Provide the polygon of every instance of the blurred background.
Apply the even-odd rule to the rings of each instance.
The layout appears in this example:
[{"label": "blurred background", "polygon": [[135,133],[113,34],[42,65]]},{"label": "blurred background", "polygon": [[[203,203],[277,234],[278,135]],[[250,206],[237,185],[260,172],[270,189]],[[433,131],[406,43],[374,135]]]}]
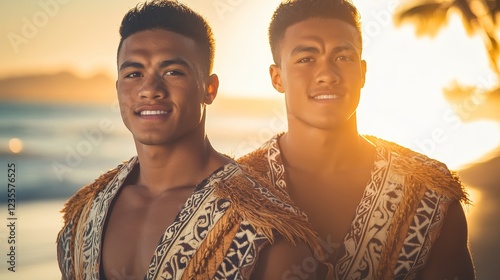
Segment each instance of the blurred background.
[{"label": "blurred background", "polygon": [[[2,0],[0,7],[0,221],[0,227],[0,279],[56,279],[60,277],[55,256],[55,238],[63,222],[59,211],[65,201],[81,187],[136,153],[132,138],[122,123],[115,98],[116,50],[119,41],[118,28],[124,14],[140,1],[133,0],[23,0]],[[358,113],[360,131],[394,141],[446,163],[451,168],[458,171],[468,187],[473,204],[466,209],[469,225],[471,247],[476,264],[478,279],[497,279],[500,256],[500,221],[498,217],[500,197],[500,127],[499,54],[497,13],[500,9],[500,2],[485,0],[372,0],[368,1],[354,0],[361,13],[364,41],[363,57],[368,63],[367,79]],[[183,0],[186,4],[205,16],[212,26],[217,44],[214,72],[220,77],[219,94],[214,104],[208,107],[207,130],[213,144],[221,152],[237,157],[258,147],[273,135],[287,129],[282,96],[272,88],[267,70],[272,61],[267,39],[267,25],[280,0]],[[16,164],[16,273],[8,271],[9,263],[7,186],[8,164]]]}]

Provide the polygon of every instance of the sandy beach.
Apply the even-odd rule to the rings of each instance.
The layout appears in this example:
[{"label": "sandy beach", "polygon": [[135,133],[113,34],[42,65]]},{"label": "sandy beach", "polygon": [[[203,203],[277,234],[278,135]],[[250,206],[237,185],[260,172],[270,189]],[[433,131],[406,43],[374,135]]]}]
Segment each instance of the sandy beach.
[{"label": "sandy beach", "polygon": [[[18,204],[16,208],[16,231],[15,238],[16,242],[15,263],[15,272],[10,271],[9,267],[13,268],[8,262],[10,249],[7,238],[11,235],[7,226],[2,226],[0,230],[0,239],[1,243],[0,248],[1,259],[0,266],[0,279],[5,280],[29,280],[33,279],[42,280],[52,280],[62,278],[57,265],[56,256],[56,249],[55,242],[57,234],[62,225],[62,216],[60,211],[64,203],[63,200],[28,202]],[[0,204],[1,220],[7,225],[7,204]]]}]

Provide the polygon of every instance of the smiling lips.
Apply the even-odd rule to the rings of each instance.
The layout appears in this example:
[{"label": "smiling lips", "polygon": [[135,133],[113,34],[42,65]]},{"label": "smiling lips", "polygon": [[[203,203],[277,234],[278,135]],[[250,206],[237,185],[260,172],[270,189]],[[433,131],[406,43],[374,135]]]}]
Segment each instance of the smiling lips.
[{"label": "smiling lips", "polygon": [[319,87],[314,89],[310,92],[310,98],[314,100],[326,101],[331,100],[338,100],[344,98],[346,94],[346,90],[342,88],[323,87]]},{"label": "smiling lips", "polygon": [[327,94],[321,94],[323,95],[318,95],[313,97],[313,99],[318,100],[332,100],[339,99],[343,97],[343,95],[337,94],[331,94],[325,95]]},{"label": "smiling lips", "polygon": [[144,105],[146,106],[142,106],[138,107],[135,111],[135,114],[141,117],[154,118],[163,118],[172,113],[172,108],[168,107],[164,105]]},{"label": "smiling lips", "polygon": [[150,116],[161,115],[165,115],[169,113],[168,111],[160,110],[145,110],[138,113],[142,116]]}]

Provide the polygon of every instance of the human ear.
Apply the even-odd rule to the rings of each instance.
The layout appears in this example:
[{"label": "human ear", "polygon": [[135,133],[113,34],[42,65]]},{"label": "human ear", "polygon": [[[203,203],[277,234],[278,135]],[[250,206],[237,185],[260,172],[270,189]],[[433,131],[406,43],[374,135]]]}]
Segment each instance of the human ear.
[{"label": "human ear", "polygon": [[278,66],[274,64],[270,66],[269,70],[272,83],[273,86],[278,92],[283,93],[285,92],[284,88],[282,84],[281,72],[281,68]]},{"label": "human ear", "polygon": [[215,74],[211,74],[208,78],[206,86],[206,90],[205,95],[203,100],[205,104],[211,104],[217,96],[219,84],[218,76]]}]

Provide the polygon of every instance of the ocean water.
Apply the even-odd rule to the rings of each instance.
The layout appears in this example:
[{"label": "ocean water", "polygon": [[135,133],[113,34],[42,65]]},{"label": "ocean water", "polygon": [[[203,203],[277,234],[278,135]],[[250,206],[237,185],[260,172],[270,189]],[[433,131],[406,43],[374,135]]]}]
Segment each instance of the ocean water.
[{"label": "ocean water", "polygon": [[[89,183],[103,173],[136,154],[131,135],[123,124],[116,104],[102,105],[79,105],[0,103],[0,178],[7,178],[7,164],[16,164],[16,200],[21,201],[28,201],[50,199],[66,199],[84,185]],[[237,157],[256,148],[274,134],[284,130],[286,125],[281,108],[272,105],[269,110],[264,110],[262,114],[248,113],[241,109],[239,115],[228,112],[235,109],[221,106],[213,108],[208,107],[207,124],[207,133],[214,147],[223,153]],[[12,138],[18,138],[22,144],[22,151],[14,154],[8,146]],[[7,187],[0,190],[0,204],[5,202]]]},{"label": "ocean water", "polygon": [[[0,173],[5,179],[8,164],[15,164],[16,180],[16,197],[18,201],[34,200],[58,198],[67,198],[80,187],[111,167],[135,154],[126,130],[122,129],[121,121],[116,110],[109,106],[93,106],[30,104],[2,103],[0,107]],[[18,138],[22,144],[22,150],[18,153],[13,153],[8,146],[12,138]]]}]

